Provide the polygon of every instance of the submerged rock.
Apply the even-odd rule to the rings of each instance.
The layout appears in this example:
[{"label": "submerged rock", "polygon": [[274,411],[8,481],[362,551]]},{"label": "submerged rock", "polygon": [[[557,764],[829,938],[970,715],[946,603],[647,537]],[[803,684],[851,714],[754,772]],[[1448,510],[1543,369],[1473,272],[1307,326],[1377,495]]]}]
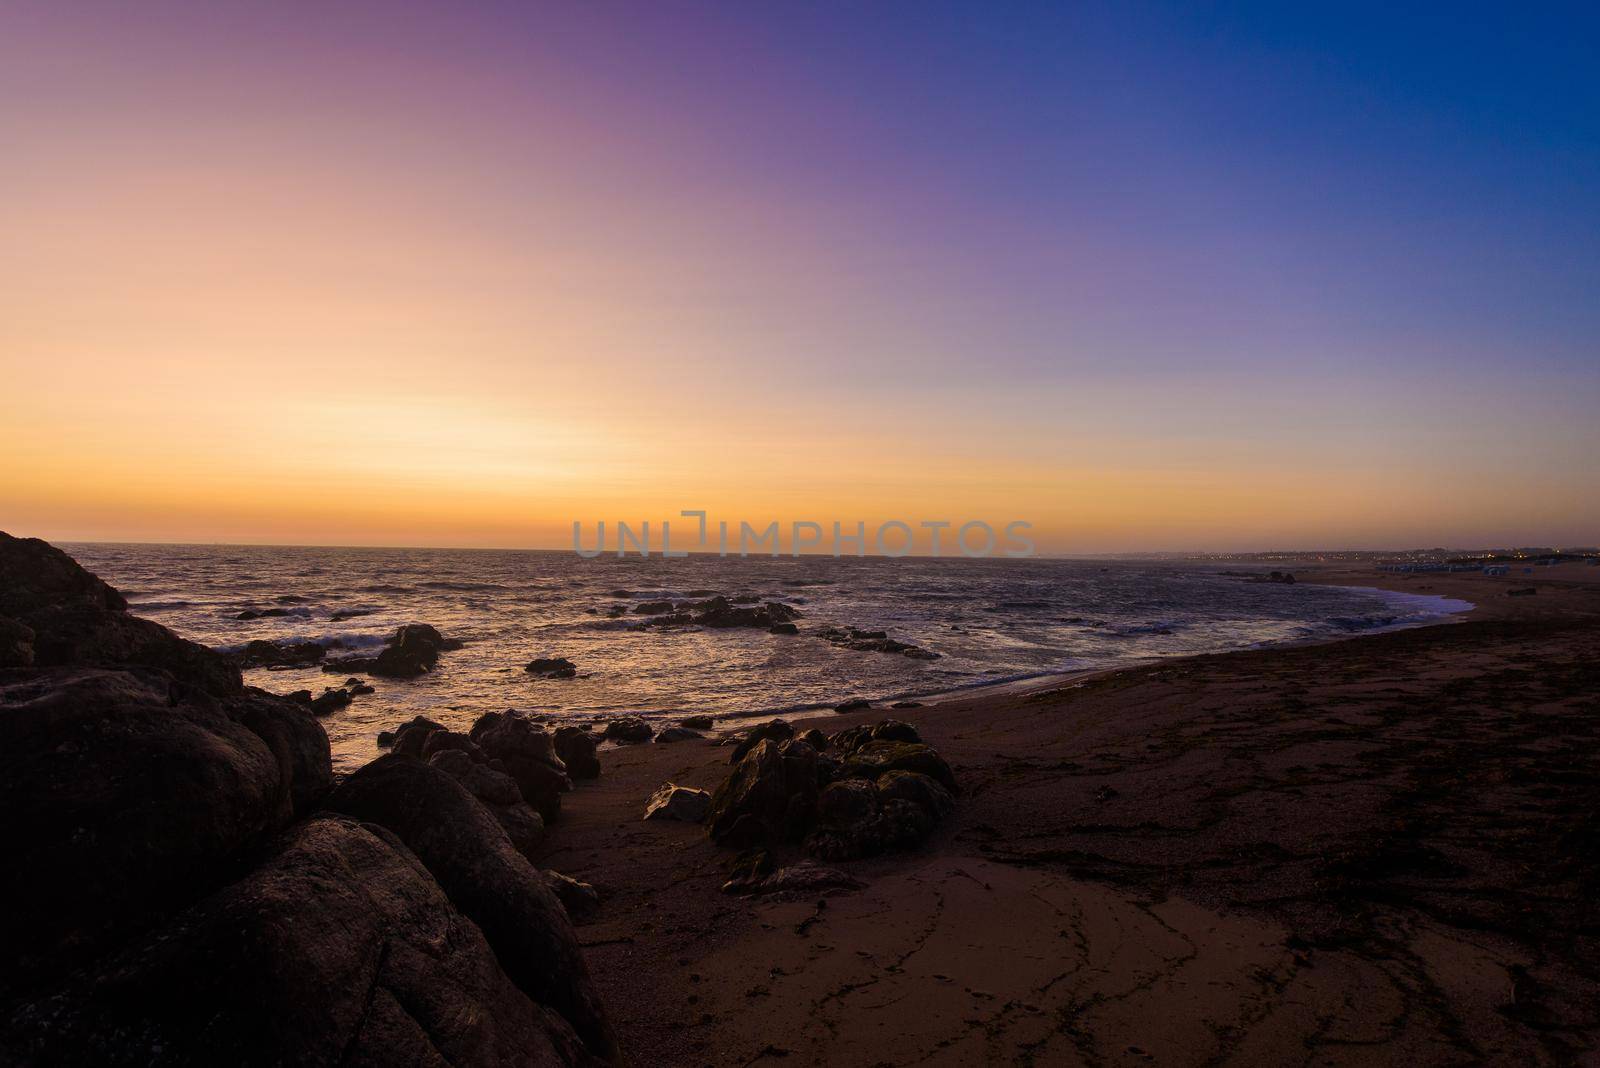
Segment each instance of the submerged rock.
[{"label": "submerged rock", "polygon": [[575,677],[577,669],[573,662],[564,658],[536,658],[524,667],[526,672],[543,678],[562,679]]},{"label": "submerged rock", "polygon": [[839,647],[853,650],[903,655],[911,659],[932,660],[941,658],[939,653],[889,637],[885,631],[865,631],[852,627],[828,627],[816,632],[818,636]]},{"label": "submerged rock", "polygon": [[326,650],[322,645],[314,641],[294,639],[274,640],[257,639],[249,642],[235,655],[234,660],[242,667],[265,667],[306,666],[319,663],[325,658]]}]

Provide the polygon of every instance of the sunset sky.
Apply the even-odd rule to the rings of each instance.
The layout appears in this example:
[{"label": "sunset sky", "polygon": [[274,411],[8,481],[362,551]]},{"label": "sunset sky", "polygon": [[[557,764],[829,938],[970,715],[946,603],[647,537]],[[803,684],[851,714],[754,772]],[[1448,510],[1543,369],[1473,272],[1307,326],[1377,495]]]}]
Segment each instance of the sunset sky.
[{"label": "sunset sky", "polygon": [[1377,6],[1207,5],[874,3],[520,4],[23,3],[0,4],[0,456],[0,530],[58,539],[565,547],[574,521],[663,519],[693,507],[733,521],[1029,520],[1044,552],[1600,543],[1600,17],[1593,6],[1447,6],[1403,17]]}]

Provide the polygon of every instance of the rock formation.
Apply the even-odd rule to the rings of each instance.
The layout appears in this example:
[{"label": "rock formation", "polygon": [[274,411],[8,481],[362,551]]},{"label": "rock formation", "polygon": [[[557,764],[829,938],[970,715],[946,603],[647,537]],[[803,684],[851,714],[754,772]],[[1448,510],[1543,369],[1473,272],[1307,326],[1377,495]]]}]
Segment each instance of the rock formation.
[{"label": "rock formation", "polygon": [[[563,908],[472,788],[436,764],[474,763],[468,750],[430,741],[444,730],[414,723],[401,732],[408,755],[383,757],[333,789],[327,738],[308,705],[242,685],[237,667],[223,656],[128,614],[122,596],[46,543],[0,534],[0,797],[11,824],[0,887],[9,908],[0,932],[0,1062],[40,1064],[587,1064],[618,1061],[617,1048]],[[422,632],[393,644],[421,664],[430,643]],[[506,798],[505,785],[484,777],[473,787]]]}]

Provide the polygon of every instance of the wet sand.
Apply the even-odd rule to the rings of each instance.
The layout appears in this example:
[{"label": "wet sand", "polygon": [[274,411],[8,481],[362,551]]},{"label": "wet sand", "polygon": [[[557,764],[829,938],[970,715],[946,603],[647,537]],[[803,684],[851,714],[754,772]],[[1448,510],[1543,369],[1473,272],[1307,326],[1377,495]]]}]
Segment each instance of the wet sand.
[{"label": "wet sand", "polygon": [[1174,660],[1031,690],[963,695],[918,709],[823,717],[827,731],[892,715],[913,722],[953,765],[965,789],[956,812],[920,850],[844,864],[865,889],[788,901],[721,894],[730,854],[692,825],[640,821],[646,796],[664,781],[713,789],[727,773],[728,750],[705,740],[606,751],[604,776],[569,795],[541,864],[596,883],[606,899],[579,936],[635,1063],[652,1065],[1177,1064],[1593,1063],[1600,1029],[1600,569],[1566,565],[1528,575],[1391,575],[1336,567],[1296,573],[1308,580],[1457,596],[1480,606],[1454,623],[1324,644]]}]

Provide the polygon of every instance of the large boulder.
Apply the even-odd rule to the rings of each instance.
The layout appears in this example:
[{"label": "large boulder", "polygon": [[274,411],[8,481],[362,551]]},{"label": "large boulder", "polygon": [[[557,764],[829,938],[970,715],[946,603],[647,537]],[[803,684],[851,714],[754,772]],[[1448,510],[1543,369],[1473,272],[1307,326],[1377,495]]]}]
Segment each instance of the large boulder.
[{"label": "large boulder", "polygon": [[817,753],[804,743],[794,740],[782,741],[760,740],[737,765],[715,793],[706,819],[710,834],[717,843],[743,848],[762,842],[793,841],[801,838],[813,819],[818,792]]},{"label": "large boulder", "polygon": [[470,737],[491,760],[497,761],[518,784],[526,801],[536,809],[547,824],[559,817],[561,792],[572,790],[572,783],[564,764],[556,753],[551,735],[517,712],[492,713],[482,715],[471,729]]},{"label": "large boulder", "polygon": [[583,1064],[610,1047],[588,1048],[567,1022],[510,981],[478,926],[459,914],[416,858],[387,831],[327,817],[297,827],[266,862],[156,931],[75,977],[71,985],[16,1007],[0,1036],[0,1058],[10,1063],[126,1065],[169,1064],[306,1065]]},{"label": "large boulder", "polygon": [[267,699],[252,700],[244,716],[263,733],[231,718],[215,698],[178,683],[162,671],[58,668],[0,680],[0,804],[9,826],[5,864],[0,866],[0,897],[9,902],[0,932],[0,956],[7,960],[6,979],[62,968],[155,917],[185,905],[213,886],[231,860],[294,817],[296,802],[308,807],[326,786],[316,759],[326,760],[326,738],[310,716],[290,705],[287,712]]},{"label": "large boulder", "polygon": [[480,927],[508,975],[531,998],[563,1015],[591,1051],[607,1059],[616,1055],[615,1039],[590,979],[567,914],[536,869],[515,849],[497,822],[459,782],[436,767],[390,754],[371,762],[342,781],[329,796],[327,808],[388,828],[421,860],[456,908]]},{"label": "large boulder", "polygon": [[551,739],[557,755],[566,767],[569,776],[574,779],[597,779],[602,771],[597,749],[597,744],[592,733],[575,726],[564,726],[556,729]]}]

